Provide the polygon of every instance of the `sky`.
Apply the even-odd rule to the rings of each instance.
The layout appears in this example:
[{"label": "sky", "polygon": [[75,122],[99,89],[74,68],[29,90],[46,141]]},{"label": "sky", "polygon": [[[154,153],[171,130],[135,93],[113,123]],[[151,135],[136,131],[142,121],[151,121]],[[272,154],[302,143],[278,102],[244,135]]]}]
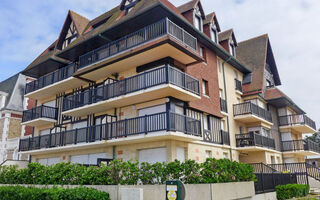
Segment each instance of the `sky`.
[{"label": "sky", "polygon": [[[320,85],[318,79],[320,72],[320,50],[320,20],[318,20],[318,14],[320,10],[320,0],[201,0],[206,14],[215,11],[222,31],[233,27],[238,42],[263,34],[268,33],[282,83],[280,89],[295,101],[311,118],[317,122],[317,126],[320,127]],[[57,39],[68,11],[70,9],[90,19],[94,18],[119,4],[121,0],[27,0],[0,0],[0,81],[12,76],[22,70],[53,42]],[[189,0],[168,0],[178,7]]]}]

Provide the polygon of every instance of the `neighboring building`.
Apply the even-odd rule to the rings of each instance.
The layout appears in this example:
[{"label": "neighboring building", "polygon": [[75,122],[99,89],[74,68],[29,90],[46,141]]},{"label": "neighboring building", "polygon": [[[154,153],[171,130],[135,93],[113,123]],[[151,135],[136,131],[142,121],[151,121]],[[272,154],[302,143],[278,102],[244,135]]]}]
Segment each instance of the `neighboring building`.
[{"label": "neighboring building", "polygon": [[21,126],[22,114],[24,107],[24,94],[25,86],[27,81],[27,77],[19,73],[5,80],[0,83],[0,164],[7,160],[18,160],[19,158],[18,152],[19,148],[19,141],[22,128]]},{"label": "neighboring building", "polygon": [[319,151],[315,146],[299,149],[295,148],[296,142],[291,140],[299,140],[302,133],[315,132],[315,123],[304,115],[304,112],[276,87],[281,84],[268,36],[265,35],[238,43],[232,29],[221,32],[215,12],[205,15],[200,0],[193,0],[177,8],[166,0],[122,0],[120,5],[91,21],[69,10],[59,38],[26,68],[22,73],[38,79],[26,85],[25,98],[36,99],[36,107],[23,112],[23,126],[33,126],[32,138],[23,134],[20,143],[20,155],[30,155],[33,162],[52,164],[59,162],[68,162],[86,164],[95,164],[110,159],[134,160],[156,162],[191,159],[201,162],[209,157],[230,159],[250,163],[255,162],[276,163],[300,161],[304,159],[303,155],[317,155]]}]

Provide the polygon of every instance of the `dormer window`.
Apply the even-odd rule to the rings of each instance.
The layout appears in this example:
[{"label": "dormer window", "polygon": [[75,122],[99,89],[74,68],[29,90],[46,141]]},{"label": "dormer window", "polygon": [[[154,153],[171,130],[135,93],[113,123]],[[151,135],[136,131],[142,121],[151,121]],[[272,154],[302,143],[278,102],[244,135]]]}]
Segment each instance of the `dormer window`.
[{"label": "dormer window", "polygon": [[194,13],[194,25],[198,30],[202,32],[203,23],[202,21],[201,12],[199,6],[197,6]]},{"label": "dormer window", "polygon": [[211,39],[215,42],[217,43],[218,41],[218,33],[217,28],[215,24],[212,24],[211,27],[210,31]]},{"label": "dormer window", "polygon": [[138,1],[139,0],[127,0],[124,6],[125,13],[128,14],[134,7]]},{"label": "dormer window", "polygon": [[236,53],[235,49],[235,45],[233,41],[234,40],[229,40],[229,50],[231,55],[235,57],[235,51]]}]

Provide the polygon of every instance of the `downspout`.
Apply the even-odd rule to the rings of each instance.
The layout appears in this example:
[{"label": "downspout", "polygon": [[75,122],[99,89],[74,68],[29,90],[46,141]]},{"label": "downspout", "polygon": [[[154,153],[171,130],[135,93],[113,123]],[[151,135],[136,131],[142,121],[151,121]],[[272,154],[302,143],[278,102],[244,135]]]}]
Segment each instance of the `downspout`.
[{"label": "downspout", "polygon": [[[225,68],[224,64],[229,62],[232,58],[231,55],[227,60],[223,61],[222,65],[223,75],[224,88],[225,96],[226,105],[228,105],[227,94],[226,83],[225,72]],[[231,138],[230,126],[229,121],[229,116],[227,116],[227,128],[229,133],[230,147],[230,158],[231,162],[233,160],[232,153]]]}]

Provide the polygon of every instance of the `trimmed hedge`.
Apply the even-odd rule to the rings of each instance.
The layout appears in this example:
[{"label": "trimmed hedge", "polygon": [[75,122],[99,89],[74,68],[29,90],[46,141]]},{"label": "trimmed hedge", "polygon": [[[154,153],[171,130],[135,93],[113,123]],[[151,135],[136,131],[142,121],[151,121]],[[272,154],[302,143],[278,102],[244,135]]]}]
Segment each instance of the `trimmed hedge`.
[{"label": "trimmed hedge", "polygon": [[309,189],[310,189],[309,185],[297,184],[289,184],[287,185],[280,185],[276,186],[276,192],[278,200],[282,200],[289,199],[296,197],[303,197],[308,195],[309,193]]},{"label": "trimmed hedge", "polygon": [[252,166],[243,163],[233,162],[227,159],[215,160],[217,159],[207,159],[204,163],[200,164],[192,160],[188,160],[183,163],[177,161],[166,163],[155,163],[155,164],[132,162],[124,162],[119,160],[115,160],[108,164],[100,167],[91,166],[87,167],[76,164],[64,163],[60,163],[53,166],[44,166],[38,163],[29,163],[28,168],[19,170],[14,166],[0,168],[0,184],[15,184],[66,185],[120,185],[154,184],[164,184],[166,180],[178,179],[187,184],[212,183],[238,182],[247,181],[254,181],[255,177]]},{"label": "trimmed hedge", "polygon": [[19,199],[24,200],[110,200],[108,193],[99,191],[95,189],[87,188],[76,188],[72,189],[54,188],[38,188],[15,186],[4,186],[0,188],[0,200],[15,200]]}]

